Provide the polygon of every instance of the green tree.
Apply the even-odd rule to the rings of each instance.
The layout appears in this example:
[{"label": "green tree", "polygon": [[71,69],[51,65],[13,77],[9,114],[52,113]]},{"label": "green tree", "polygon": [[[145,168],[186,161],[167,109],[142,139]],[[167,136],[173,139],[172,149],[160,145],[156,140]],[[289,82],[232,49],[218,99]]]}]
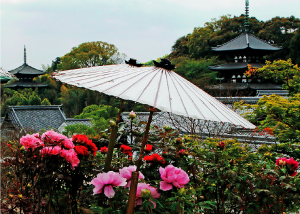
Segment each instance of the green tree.
[{"label": "green tree", "polygon": [[67,125],[62,133],[64,135],[71,137],[75,134],[83,134],[91,137],[96,135],[97,134],[95,130],[91,127],[87,125],[83,124],[75,124],[71,125]]},{"label": "green tree", "polygon": [[[251,122],[258,126],[260,130],[267,128],[271,129],[271,133],[273,132],[279,141],[284,143],[289,142],[296,143],[300,143],[300,94],[295,94],[295,95],[286,99],[281,96],[272,95],[270,96],[265,96],[259,100],[257,104],[253,105],[245,104],[242,102],[235,103],[235,106],[240,109],[246,110],[245,117]],[[250,111],[247,109],[253,109]]]},{"label": "green tree", "polygon": [[85,106],[85,90],[81,88],[73,87],[70,86],[65,84],[61,86],[61,96],[59,99],[66,113],[67,117],[72,117],[75,115],[76,115],[80,114]]},{"label": "green tree", "polygon": [[257,36],[271,44],[275,44],[282,47],[282,49],[268,56],[268,59],[272,61],[275,60],[280,59],[287,60],[290,56],[290,48],[291,40],[294,36],[295,35],[295,31],[299,28],[300,20],[300,19],[293,16],[285,18],[286,17],[281,17],[277,16],[263,23],[262,28]]},{"label": "green tree", "polygon": [[[187,36],[188,40],[189,40],[188,44],[190,56],[194,58],[199,58],[210,57],[214,55],[213,50],[212,52],[211,47],[215,47],[229,41],[234,38],[238,36],[245,30],[244,25],[244,20],[246,16],[242,15],[238,17],[234,16],[232,19],[230,15],[221,16],[219,20],[213,18],[211,22],[206,22],[204,27],[195,27],[193,33]],[[261,23],[256,18],[252,17],[249,20],[249,30],[251,34],[257,35],[262,28]]]},{"label": "green tree", "polygon": [[29,100],[28,104],[31,105],[41,105],[41,101],[40,97],[36,94],[33,94],[35,95],[31,95],[29,98]]},{"label": "green tree", "polygon": [[215,82],[217,77],[218,72],[215,72],[208,69],[208,66],[215,64],[217,64],[218,61],[216,57],[214,57],[207,59],[205,58],[196,60],[191,58],[185,57],[181,57],[176,59],[172,60],[176,65],[176,67],[175,71],[180,75],[190,81],[196,85],[201,88],[203,88],[206,86]]},{"label": "green tree", "polygon": [[4,88],[3,90],[3,94],[1,98],[1,115],[4,116],[8,108],[8,106],[12,106],[29,105],[40,105],[41,103],[41,98],[38,96],[37,91],[34,91],[30,88],[21,90],[20,88],[18,91],[14,91],[10,89]]},{"label": "green tree", "polygon": [[291,59],[292,59],[295,64],[300,64],[300,23],[297,31],[292,38],[290,44],[290,55],[289,55]]},{"label": "green tree", "polygon": [[189,41],[187,37],[190,35],[186,35],[188,36],[183,36],[178,39],[172,47],[172,51],[170,55],[171,60],[172,59],[180,57],[188,57],[189,55],[189,50],[188,43]]},{"label": "green tree", "polygon": [[118,108],[107,105],[98,105],[100,106],[95,105],[91,105],[84,108],[81,114],[74,117],[76,119],[92,119],[93,128],[95,129],[97,133],[104,130],[105,129],[109,128],[109,120],[116,120],[117,115],[119,111],[119,109]]},{"label": "green tree", "polygon": [[66,70],[80,68],[105,65],[108,64],[113,64],[117,62],[121,56],[118,52],[118,50],[113,44],[109,44],[105,42],[98,41],[96,42],[88,42],[80,44],[78,47],[73,47],[71,51],[60,58],[60,62],[57,66],[57,70]]},{"label": "green tree", "polygon": [[288,90],[290,96],[291,95],[298,93],[300,93],[300,68],[296,65],[293,64],[291,59],[286,60],[288,61],[282,60],[278,60],[271,63],[270,61],[266,61],[266,65],[262,68],[258,69],[258,74],[263,77],[267,79],[272,79],[280,83],[283,83],[283,88]]},{"label": "green tree", "polygon": [[43,99],[43,101],[41,103],[41,105],[51,105],[51,104],[47,98]]}]

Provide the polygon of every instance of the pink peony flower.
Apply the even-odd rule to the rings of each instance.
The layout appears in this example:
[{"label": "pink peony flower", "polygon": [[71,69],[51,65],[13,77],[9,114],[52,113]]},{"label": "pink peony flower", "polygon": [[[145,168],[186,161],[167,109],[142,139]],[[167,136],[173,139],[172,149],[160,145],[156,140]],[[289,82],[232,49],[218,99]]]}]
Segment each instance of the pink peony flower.
[{"label": "pink peony flower", "polygon": [[113,187],[118,186],[125,186],[126,184],[126,178],[123,178],[119,173],[115,173],[115,172],[110,171],[106,173],[99,173],[96,178],[93,179],[91,183],[96,187],[93,190],[93,195],[102,193],[103,188],[104,190],[104,194],[109,198],[113,198],[115,194]]},{"label": "pink peony flower", "polygon": [[63,146],[67,149],[73,149],[75,147],[72,141],[72,138],[67,138],[62,141]]},{"label": "pink peony flower", "polygon": [[67,140],[68,139],[67,137],[52,130],[48,130],[50,131],[45,132],[42,136],[41,138],[44,142],[52,144],[56,144],[56,145],[61,143],[63,140]]},{"label": "pink peony flower", "polygon": [[[127,183],[125,187],[126,187],[130,188],[131,182],[131,178],[133,170],[134,171],[136,171],[136,166],[132,165],[134,166],[125,167],[121,169],[119,169],[119,171],[122,177],[127,179]],[[139,173],[139,179],[144,179],[144,175],[140,172]]]},{"label": "pink peony flower", "polygon": [[44,148],[40,150],[40,154],[43,155],[55,155],[59,154],[59,153],[61,150],[62,149],[58,146],[53,147],[49,146],[50,147],[44,147]]},{"label": "pink peony flower", "polygon": [[178,188],[183,188],[185,184],[187,184],[189,181],[190,180],[186,172],[184,171],[180,168],[175,167],[172,165],[168,165],[165,169],[161,167],[160,166],[159,171],[163,180],[160,184],[160,189],[164,191],[171,190],[173,186],[177,187]]},{"label": "pink peony flower", "polygon": [[31,135],[35,137],[37,138],[41,138],[40,137],[39,133],[35,133]]},{"label": "pink peony flower", "polygon": [[73,149],[67,150],[63,149],[62,151],[61,149],[60,156],[64,158],[65,158],[66,161],[70,163],[73,169],[78,166],[78,165],[80,162],[79,158],[78,158],[77,154]]},{"label": "pink peony flower", "polygon": [[[136,195],[136,205],[142,205],[142,198],[150,198],[150,193],[153,199],[154,198],[155,199],[160,197],[160,195],[157,191],[157,188],[152,187],[148,184],[144,183],[138,183]],[[156,207],[156,203],[150,200],[153,203],[154,207],[155,209]],[[149,197],[148,195],[149,193]]]},{"label": "pink peony flower", "polygon": [[31,149],[33,150],[38,147],[43,146],[44,146],[44,144],[41,140],[37,138],[32,135],[27,134],[27,135],[20,138],[20,142],[25,148],[26,149]]},{"label": "pink peony flower", "polygon": [[54,148],[50,146],[51,147],[45,147],[39,151],[41,155],[51,155],[51,150]]},{"label": "pink peony flower", "polygon": [[50,146],[48,147],[44,147],[44,148],[40,150],[40,154],[45,155],[56,155],[60,153],[61,149],[61,147],[59,146],[52,147]]},{"label": "pink peony flower", "polygon": [[60,153],[61,149],[61,147],[60,146],[56,146],[52,148],[54,149],[51,150],[51,154],[54,155],[58,155]]}]

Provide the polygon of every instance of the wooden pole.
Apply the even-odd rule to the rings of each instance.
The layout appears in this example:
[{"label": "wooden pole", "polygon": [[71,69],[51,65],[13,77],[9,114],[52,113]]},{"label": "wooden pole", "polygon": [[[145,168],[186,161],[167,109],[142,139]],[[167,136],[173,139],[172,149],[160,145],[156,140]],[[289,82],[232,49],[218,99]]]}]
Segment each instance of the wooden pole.
[{"label": "wooden pole", "polygon": [[[149,107],[150,112],[147,125],[146,124],[146,128],[144,136],[142,142],[141,149],[139,157],[137,164],[137,168],[135,172],[132,172],[131,183],[129,197],[127,206],[127,210],[126,214],[133,214],[134,212],[134,208],[136,197],[136,193],[138,181],[138,179],[140,167],[141,166],[144,152],[144,148],[148,139],[148,134],[150,129],[150,125],[152,120],[153,113],[157,110],[155,108],[151,107]],[[134,177],[138,176],[137,177],[137,178]]]},{"label": "wooden pole", "polygon": [[116,123],[116,125],[111,126],[111,133],[108,148],[107,156],[105,161],[104,172],[108,172],[110,169],[113,153],[115,143],[117,136],[118,127],[118,123],[119,123],[122,110],[124,104],[124,100],[122,100],[118,115]]}]

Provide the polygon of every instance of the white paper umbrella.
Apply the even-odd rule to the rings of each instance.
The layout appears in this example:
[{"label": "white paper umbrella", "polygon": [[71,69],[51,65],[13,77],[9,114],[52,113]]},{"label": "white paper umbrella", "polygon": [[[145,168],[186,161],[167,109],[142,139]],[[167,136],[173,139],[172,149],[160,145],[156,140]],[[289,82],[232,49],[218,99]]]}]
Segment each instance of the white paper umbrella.
[{"label": "white paper umbrella", "polygon": [[[223,104],[171,70],[172,66],[167,60],[162,59],[161,63],[153,62],[159,66],[144,67],[140,67],[129,65],[112,65],[78,69],[58,72],[54,77],[63,82],[76,86],[98,91],[103,93],[121,98],[127,100],[131,100],[145,104],[147,104],[151,107],[148,121],[142,143],[136,171],[132,173],[130,190],[127,209],[127,214],[132,214],[134,211],[134,207],[136,196],[136,192],[140,167],[142,163],[144,148],[148,138],[148,134],[153,113],[155,108],[165,111],[192,118],[222,122],[227,122],[247,128],[252,129],[256,127]],[[116,125],[112,130],[104,171],[108,171],[110,164],[114,146],[114,141],[117,131]]]},{"label": "white paper umbrella", "polygon": [[222,103],[173,71],[155,66],[145,67],[137,67],[125,64],[120,65],[112,65],[84,68],[58,72],[54,77],[62,82],[84,88],[97,91],[127,100],[130,100],[151,106],[158,109],[191,118],[222,122],[226,122],[241,126],[253,130],[255,126]]}]

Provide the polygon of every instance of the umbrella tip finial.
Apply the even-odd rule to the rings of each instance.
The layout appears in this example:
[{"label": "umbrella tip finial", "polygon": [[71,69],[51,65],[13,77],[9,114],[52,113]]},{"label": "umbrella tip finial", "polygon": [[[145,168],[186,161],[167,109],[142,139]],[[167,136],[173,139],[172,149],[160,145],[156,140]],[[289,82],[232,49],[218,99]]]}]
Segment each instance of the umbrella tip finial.
[{"label": "umbrella tip finial", "polygon": [[140,67],[144,65],[140,63],[137,63],[137,60],[133,58],[131,58],[127,61],[126,59],[125,62],[125,63],[130,65],[133,66]]},{"label": "umbrella tip finial", "polygon": [[154,60],[153,61],[154,65],[157,67],[163,68],[168,70],[172,70],[175,69],[175,65],[171,64],[170,60],[169,60],[165,58],[161,58],[161,60],[162,61],[158,62]]}]

